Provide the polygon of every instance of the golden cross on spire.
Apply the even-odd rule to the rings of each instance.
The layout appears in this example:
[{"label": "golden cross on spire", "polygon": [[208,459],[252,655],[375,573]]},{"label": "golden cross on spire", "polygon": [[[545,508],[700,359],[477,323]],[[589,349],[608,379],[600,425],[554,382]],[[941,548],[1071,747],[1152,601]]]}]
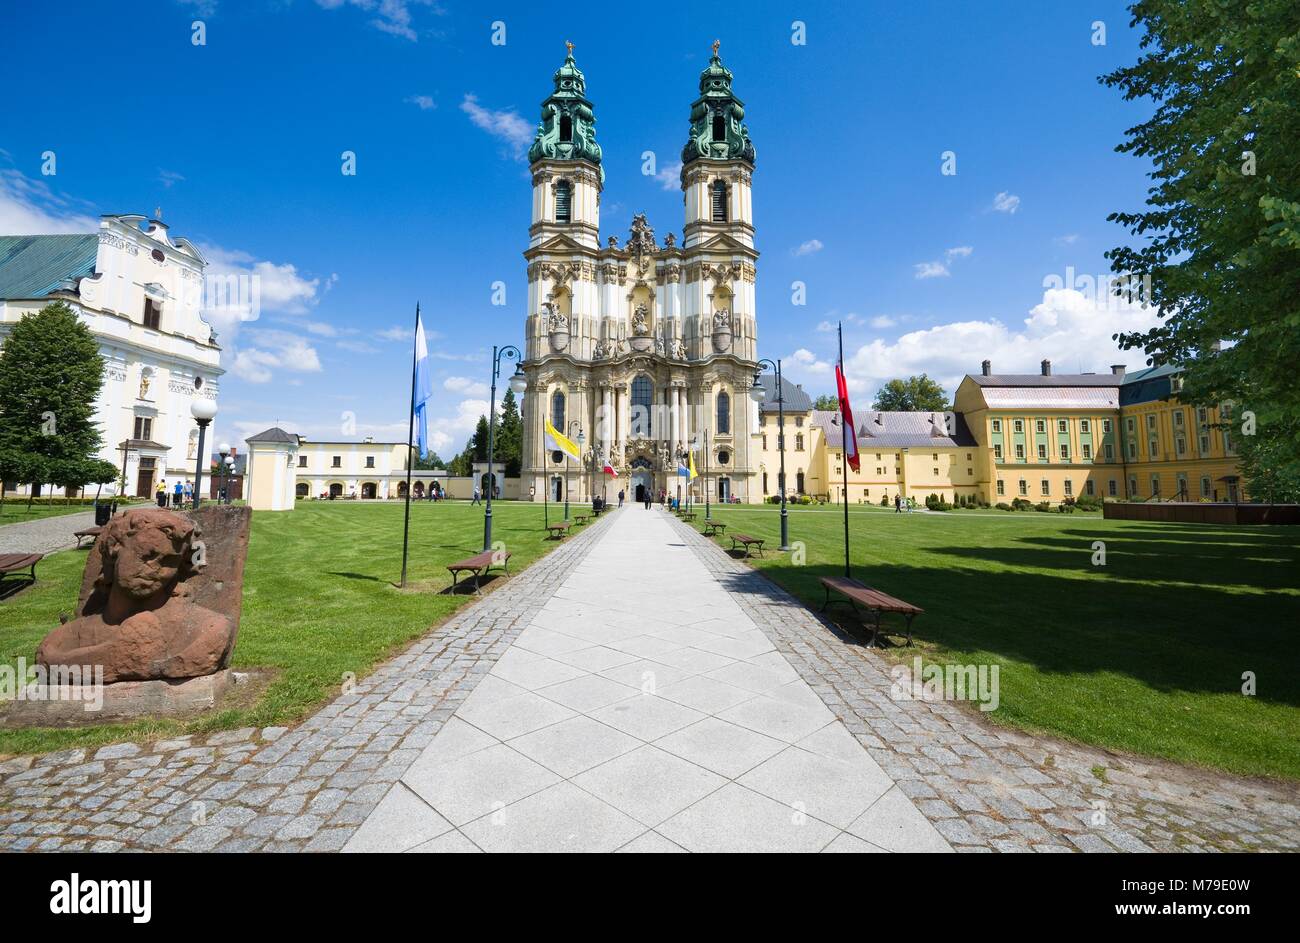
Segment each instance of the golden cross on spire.
[{"label": "golden cross on spire", "polygon": [[717,57],[720,44],[720,40],[715,39],[712,45],[713,53],[714,57]]},{"label": "golden cross on spire", "polygon": [[574,44],[570,41],[566,40],[565,44],[567,49],[568,56],[571,57],[574,49]]}]

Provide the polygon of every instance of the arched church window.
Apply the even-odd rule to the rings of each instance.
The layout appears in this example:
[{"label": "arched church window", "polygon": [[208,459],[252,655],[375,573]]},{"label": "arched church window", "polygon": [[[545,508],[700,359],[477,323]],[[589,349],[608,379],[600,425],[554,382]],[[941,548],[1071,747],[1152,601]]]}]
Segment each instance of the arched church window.
[{"label": "arched church window", "polygon": [[569,181],[561,181],[556,185],[555,196],[555,221],[567,223],[571,220],[572,187]]},{"label": "arched church window", "polygon": [[716,433],[722,435],[730,434],[730,399],[729,394],[724,391],[718,394],[717,399],[717,410]]},{"label": "arched church window", "polygon": [[728,204],[728,192],[726,182],[717,179],[712,185],[711,190],[712,222],[725,222],[728,218],[727,208]]},{"label": "arched church window", "polygon": [[649,436],[653,433],[651,420],[653,397],[653,386],[649,377],[642,373],[633,380],[631,388],[631,396],[632,418],[634,425],[641,424],[641,435]]},{"label": "arched church window", "polygon": [[572,143],[572,120],[570,116],[565,115],[560,118],[559,139],[561,143]]},{"label": "arched church window", "polygon": [[712,140],[715,142],[725,142],[726,138],[726,120],[724,115],[718,113],[713,116],[712,125]]},{"label": "arched church window", "polygon": [[554,428],[563,434],[564,430],[566,411],[566,400],[563,392],[557,391],[553,394],[552,401],[552,416],[551,421]]}]

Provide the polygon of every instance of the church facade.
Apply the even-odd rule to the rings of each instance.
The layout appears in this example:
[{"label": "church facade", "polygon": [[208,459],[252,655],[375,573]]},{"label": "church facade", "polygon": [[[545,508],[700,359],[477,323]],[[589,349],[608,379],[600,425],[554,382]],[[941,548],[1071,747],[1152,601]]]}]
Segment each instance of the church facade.
[{"label": "church facade", "polygon": [[[676,471],[692,459],[703,476],[690,486],[697,498],[706,480],[714,500],[756,501],[758,407],[750,397],[757,369],[756,252],[751,193],[755,156],[740,102],[716,44],[708,66],[701,74],[680,176],[685,211],[680,238],[670,231],[660,239],[644,214],[635,216],[626,239],[600,236],[600,202],[605,181],[592,104],[571,50],[557,73],[529,154],[532,183],[532,211],[527,252],[528,308],[523,368],[529,382],[525,396],[521,498],[582,501],[624,489],[632,501],[647,493],[685,496],[687,479]],[[582,445],[582,465],[547,447],[544,421]],[[602,472],[607,463],[618,479]]]}]

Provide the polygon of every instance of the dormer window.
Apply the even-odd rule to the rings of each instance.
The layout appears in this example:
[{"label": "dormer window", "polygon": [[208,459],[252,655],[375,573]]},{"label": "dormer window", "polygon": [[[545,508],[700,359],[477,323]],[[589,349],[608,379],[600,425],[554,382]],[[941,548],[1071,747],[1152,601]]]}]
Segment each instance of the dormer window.
[{"label": "dormer window", "polygon": [[571,219],[572,185],[567,181],[561,181],[556,185],[555,194],[555,218],[557,222],[569,223]]},{"label": "dormer window", "polygon": [[721,180],[715,180],[711,188],[711,196],[712,222],[726,222],[728,218],[727,207],[728,201],[727,184]]},{"label": "dormer window", "polygon": [[559,130],[559,141],[562,143],[572,143],[572,121],[571,117],[567,115],[563,115],[560,119]]},{"label": "dormer window", "polygon": [[726,118],[721,114],[715,114],[712,121],[712,140],[715,142],[726,142]]},{"label": "dormer window", "polygon": [[146,328],[150,328],[156,330],[160,330],[161,310],[161,303],[155,301],[151,298],[145,297],[143,317],[143,323]]}]

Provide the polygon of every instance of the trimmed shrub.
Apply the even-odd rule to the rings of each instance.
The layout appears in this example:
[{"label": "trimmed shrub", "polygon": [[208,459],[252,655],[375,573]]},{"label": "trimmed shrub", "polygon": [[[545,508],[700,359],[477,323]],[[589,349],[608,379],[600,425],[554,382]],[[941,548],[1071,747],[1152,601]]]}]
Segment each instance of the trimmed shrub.
[{"label": "trimmed shrub", "polygon": [[996,509],[1009,512],[1013,510],[1012,506],[1004,502],[1000,502],[995,505]]}]

